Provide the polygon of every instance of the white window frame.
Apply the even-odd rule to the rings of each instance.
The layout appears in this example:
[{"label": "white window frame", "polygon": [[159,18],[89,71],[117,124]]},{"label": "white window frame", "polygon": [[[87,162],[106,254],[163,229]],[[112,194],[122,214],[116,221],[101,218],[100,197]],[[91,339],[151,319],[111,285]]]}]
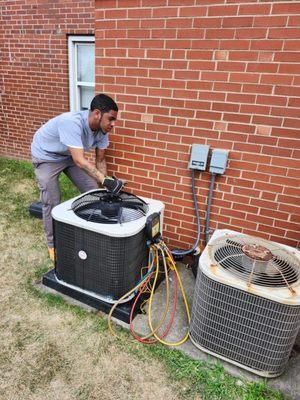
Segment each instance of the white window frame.
[{"label": "white window frame", "polygon": [[84,43],[95,43],[95,36],[68,36],[68,47],[69,69],[69,91],[70,111],[76,111],[80,110],[80,101],[79,88],[80,86],[91,87],[95,87],[95,82],[77,82],[77,45]]}]

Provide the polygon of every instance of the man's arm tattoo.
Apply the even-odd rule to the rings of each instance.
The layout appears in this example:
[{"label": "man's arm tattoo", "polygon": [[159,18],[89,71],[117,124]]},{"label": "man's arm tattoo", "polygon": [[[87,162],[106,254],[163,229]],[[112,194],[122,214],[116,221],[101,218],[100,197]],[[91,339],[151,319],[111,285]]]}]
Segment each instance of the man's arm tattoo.
[{"label": "man's arm tattoo", "polygon": [[96,167],[90,167],[89,165],[85,165],[87,166],[84,166],[84,169],[88,174],[99,182],[102,183],[102,177],[98,175],[101,175],[99,171],[98,171]]}]

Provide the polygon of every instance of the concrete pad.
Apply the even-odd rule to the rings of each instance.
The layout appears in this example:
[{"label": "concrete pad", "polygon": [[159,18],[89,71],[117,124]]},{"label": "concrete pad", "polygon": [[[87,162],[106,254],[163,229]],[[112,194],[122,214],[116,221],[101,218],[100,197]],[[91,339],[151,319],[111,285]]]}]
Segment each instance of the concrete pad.
[{"label": "concrete pad", "polygon": [[[285,372],[280,376],[276,378],[268,379],[268,385],[273,388],[279,390],[293,400],[300,400],[300,334],[297,339]],[[199,349],[188,339],[185,343],[177,347],[178,350],[182,351],[194,359],[201,360],[212,363],[217,361],[221,363],[227,372],[236,377],[242,378],[248,381],[263,381],[264,379],[248,371],[207,354]],[[184,337],[188,329],[188,322],[179,286],[178,288],[179,296],[175,321],[172,329],[165,340],[171,342],[178,341]],[[166,283],[164,280],[155,292],[152,309],[153,313],[153,325],[158,322],[166,302]],[[178,269],[180,273],[185,290],[187,298],[191,308],[195,284],[195,279],[191,270],[186,269],[183,264],[177,263]],[[138,314],[134,320],[134,328],[137,333],[142,336],[146,336],[149,332],[148,318],[148,314]],[[75,304],[85,308],[88,311],[97,311],[92,308],[42,285],[38,287],[45,291],[58,294],[71,304]],[[119,320],[112,318],[116,323],[128,329],[129,325]],[[174,279],[170,276],[169,280],[171,288],[173,288]],[[159,330],[163,330],[164,326]],[[146,311],[148,306],[145,306]]]}]

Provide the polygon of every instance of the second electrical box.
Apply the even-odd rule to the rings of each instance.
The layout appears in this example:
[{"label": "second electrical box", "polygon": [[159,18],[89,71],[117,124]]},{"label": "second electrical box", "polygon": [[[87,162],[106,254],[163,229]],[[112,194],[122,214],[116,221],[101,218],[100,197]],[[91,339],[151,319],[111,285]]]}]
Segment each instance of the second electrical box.
[{"label": "second electrical box", "polygon": [[219,174],[223,174],[225,171],[227,164],[229,150],[218,149],[214,149],[212,152],[209,171],[212,173]]}]

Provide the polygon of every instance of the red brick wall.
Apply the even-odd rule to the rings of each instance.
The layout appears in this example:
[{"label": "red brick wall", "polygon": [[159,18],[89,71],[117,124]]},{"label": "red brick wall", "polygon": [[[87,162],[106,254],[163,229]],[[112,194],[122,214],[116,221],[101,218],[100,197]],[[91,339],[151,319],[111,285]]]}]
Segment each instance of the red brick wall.
[{"label": "red brick wall", "polygon": [[[300,140],[299,125],[300,107],[299,46],[300,2],[221,0],[136,0],[122,1],[96,0],[96,68],[97,90],[112,94],[120,105],[121,111],[119,124],[111,138],[112,143],[108,155],[110,169],[129,181],[128,188],[135,193],[159,198],[166,203],[165,224],[165,236],[173,246],[187,247],[197,237],[190,186],[191,182],[190,172],[187,167],[191,143],[204,143],[230,150],[230,161],[225,175],[217,179],[213,202],[211,228],[230,228],[292,245],[299,245],[299,167]],[[57,114],[69,110],[68,89],[67,34],[91,34],[94,30],[94,1],[72,1],[18,0],[4,2],[1,7],[0,40],[1,59],[0,68],[0,154],[21,159],[29,159],[29,147],[32,135],[40,124]],[[196,179],[201,220],[203,225],[210,175],[202,172]]]},{"label": "red brick wall", "polygon": [[[299,243],[299,178],[300,132],[299,128],[300,84],[300,42],[300,1],[186,0],[96,0],[96,73],[97,91],[113,94],[121,109],[120,120],[112,138],[112,145],[109,154],[110,165],[119,176],[129,181],[128,188],[136,193],[154,197],[165,202],[165,236],[174,246],[187,247],[196,238],[196,228],[191,191],[191,174],[187,166],[192,143],[209,144],[213,148],[230,149],[230,160],[225,175],[217,178],[212,209],[211,228],[229,228],[295,246]],[[202,172],[196,179],[201,220],[204,224],[204,219],[210,175]]]},{"label": "red brick wall", "polygon": [[0,28],[0,49],[1,53],[0,74],[0,154],[21,159],[28,159],[30,155],[30,144],[32,136],[37,128],[44,122],[55,115],[69,110],[69,94],[67,48],[67,34],[94,34],[94,2],[90,0],[66,0],[62,1],[42,0],[8,0],[1,3]]}]

